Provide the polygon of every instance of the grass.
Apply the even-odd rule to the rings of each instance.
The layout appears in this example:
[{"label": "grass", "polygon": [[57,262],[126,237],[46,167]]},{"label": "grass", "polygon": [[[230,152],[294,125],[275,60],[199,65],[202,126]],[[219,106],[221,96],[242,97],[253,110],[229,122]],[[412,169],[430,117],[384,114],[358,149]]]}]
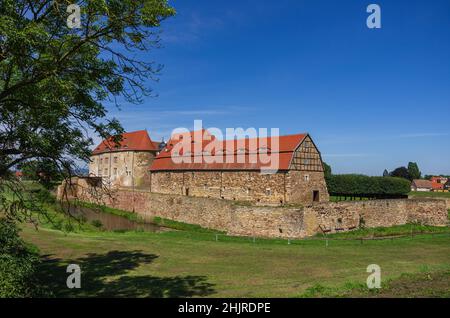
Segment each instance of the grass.
[{"label": "grass", "polygon": [[408,194],[410,197],[427,198],[443,198],[450,199],[450,192],[411,192]]},{"label": "grass", "polygon": [[349,197],[339,196],[341,197],[335,196],[330,196],[330,201],[333,202],[350,201],[365,201],[370,200],[367,198],[354,197],[348,196]]},{"label": "grass", "polygon": [[[336,233],[327,235],[328,238],[337,239],[349,239],[372,238],[394,237],[399,236],[406,236],[422,234],[431,233],[431,234],[442,233],[446,233],[450,234],[450,227],[441,227],[431,226],[416,224],[409,224],[405,225],[401,225],[389,227],[367,228],[363,229],[359,229],[348,232]],[[322,237],[322,235],[318,235],[315,237]],[[449,220],[450,218],[450,211],[449,213]]]},{"label": "grass", "polygon": [[399,277],[394,279],[387,279],[382,285],[380,289],[368,289],[365,284],[348,282],[338,287],[329,287],[321,284],[317,284],[309,288],[298,297],[306,298],[331,297],[336,298],[340,297],[363,298],[397,298],[402,297],[415,298],[419,297],[438,298],[450,298],[450,269],[431,273],[427,271],[422,271],[418,273],[410,274],[403,274]]},{"label": "grass", "polygon": [[210,229],[204,228],[199,225],[185,223],[171,220],[159,217],[154,217],[152,221],[155,224],[164,227],[172,229],[191,232],[204,233],[211,233],[224,234],[226,233],[221,231]]},{"label": "grass", "polygon": [[[22,234],[25,240],[38,246],[43,255],[47,255],[40,269],[40,277],[57,297],[68,297],[116,296],[125,297],[291,297],[320,296],[334,292],[343,296],[361,293],[361,289],[367,292],[363,285],[367,277],[366,268],[369,264],[379,264],[382,269],[383,280],[396,280],[406,273],[413,275],[418,274],[425,268],[432,274],[447,270],[450,263],[450,235],[423,235],[384,241],[368,241],[363,244],[357,241],[331,241],[327,248],[323,240],[295,240],[290,242],[280,239],[263,240],[219,235],[217,242],[215,233],[196,231],[172,231],[159,233],[141,232],[130,232],[120,233],[89,230],[69,233],[42,226],[37,232],[32,226],[24,226]],[[72,263],[80,265],[83,273],[81,290],[70,290],[65,287],[66,265]]]},{"label": "grass", "polygon": [[[22,236],[26,241],[36,245],[43,256],[43,262],[39,269],[39,278],[56,297],[310,297],[389,297],[393,296],[416,297],[449,297],[450,235],[444,234],[407,236],[390,240],[368,240],[362,244],[357,240],[332,240],[326,244],[322,239],[293,240],[232,237],[193,226],[156,218],[157,223],[179,229],[159,233],[130,231],[121,233],[101,231],[92,223],[76,225],[74,231],[67,232],[65,227],[43,222],[39,229],[27,224],[22,225]],[[329,238],[349,238],[410,233],[411,225],[386,229],[370,229],[330,235]],[[378,264],[382,271],[382,290],[374,292],[368,290],[365,284],[368,274],[365,270],[369,264]],[[78,290],[66,288],[67,264],[79,264],[82,270],[82,288]],[[63,224],[73,222],[49,207],[57,221]],[[413,230],[425,232],[437,230],[429,227],[423,228],[417,225]],[[125,212],[106,207],[105,212],[120,213]],[[440,231],[448,232],[448,228],[439,228]]]}]

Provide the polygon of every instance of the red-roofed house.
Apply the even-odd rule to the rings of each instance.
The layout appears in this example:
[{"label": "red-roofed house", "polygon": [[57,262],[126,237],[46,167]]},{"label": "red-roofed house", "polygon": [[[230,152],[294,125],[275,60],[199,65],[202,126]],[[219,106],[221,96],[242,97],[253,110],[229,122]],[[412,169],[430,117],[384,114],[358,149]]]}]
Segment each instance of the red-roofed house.
[{"label": "red-roofed house", "polygon": [[[241,201],[252,201],[256,203],[267,203],[274,204],[297,203],[306,204],[314,202],[327,201],[329,198],[324,177],[323,166],[320,153],[308,134],[300,134],[276,137],[226,140],[219,140],[204,130],[174,135],[153,162],[150,168],[151,172],[151,192],[174,194],[189,196],[210,197]],[[195,138],[203,135],[204,138]]]},{"label": "red-roofed house", "polygon": [[423,192],[428,192],[432,191],[433,187],[432,186],[432,182],[428,180],[418,179],[412,181],[411,188],[412,191]]},{"label": "red-roofed house", "polygon": [[124,133],[122,139],[119,143],[115,143],[112,138],[104,140],[93,150],[89,167],[89,172],[90,176],[97,176],[109,180],[113,185],[128,186],[141,186],[148,185],[150,181],[150,176],[148,169],[159,152],[162,144],[158,142],[153,142],[145,129],[139,131]]},{"label": "red-roofed house", "polygon": [[435,191],[443,191],[444,189],[444,185],[448,182],[448,178],[442,177],[432,177],[431,180],[432,186],[432,190]]}]

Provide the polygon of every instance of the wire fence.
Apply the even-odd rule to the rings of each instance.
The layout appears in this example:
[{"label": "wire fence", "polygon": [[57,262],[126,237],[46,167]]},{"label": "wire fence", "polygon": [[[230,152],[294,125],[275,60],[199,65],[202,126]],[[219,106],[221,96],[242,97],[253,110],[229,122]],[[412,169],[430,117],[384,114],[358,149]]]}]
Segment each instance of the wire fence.
[{"label": "wire fence", "polygon": [[264,243],[272,242],[275,243],[291,245],[298,245],[307,242],[323,242],[325,247],[329,247],[332,241],[341,242],[355,242],[361,244],[367,243],[373,241],[393,241],[401,239],[410,239],[444,237],[450,237],[450,232],[410,232],[412,233],[405,234],[381,236],[363,237],[328,237],[326,234],[322,237],[307,237],[299,239],[300,238],[266,238],[254,236],[232,236],[225,234],[216,233],[213,237],[214,241],[219,242],[247,241],[254,244],[259,242]]}]

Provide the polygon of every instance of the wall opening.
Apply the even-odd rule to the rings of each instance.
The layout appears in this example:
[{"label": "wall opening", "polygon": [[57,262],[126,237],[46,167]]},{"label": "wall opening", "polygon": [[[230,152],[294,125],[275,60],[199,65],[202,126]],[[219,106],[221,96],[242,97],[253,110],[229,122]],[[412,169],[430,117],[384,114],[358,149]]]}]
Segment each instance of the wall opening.
[{"label": "wall opening", "polygon": [[319,191],[315,191],[317,190],[313,191],[313,202],[319,202],[320,200],[320,196]]},{"label": "wall opening", "polygon": [[186,188],[185,191],[185,195],[188,196],[189,196],[189,188]]}]

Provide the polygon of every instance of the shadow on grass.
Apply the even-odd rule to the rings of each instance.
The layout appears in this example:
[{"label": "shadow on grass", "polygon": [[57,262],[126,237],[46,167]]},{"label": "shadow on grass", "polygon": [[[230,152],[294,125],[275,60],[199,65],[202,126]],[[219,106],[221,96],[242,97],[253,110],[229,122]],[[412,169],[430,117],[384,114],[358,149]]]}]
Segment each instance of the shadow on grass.
[{"label": "shadow on grass", "polygon": [[[48,290],[50,295],[57,297],[150,297],[159,298],[168,297],[173,298],[182,297],[207,296],[214,293],[213,284],[208,283],[206,276],[191,276],[157,277],[149,275],[143,276],[135,276],[127,275],[132,270],[143,264],[149,264],[158,257],[152,254],[145,254],[139,251],[111,251],[105,254],[89,254],[85,257],[69,261],[52,258],[50,254],[45,256],[39,268],[39,280]],[[78,264],[81,268],[81,289],[69,289],[66,285],[66,281],[70,273],[66,273],[67,264]]]}]

